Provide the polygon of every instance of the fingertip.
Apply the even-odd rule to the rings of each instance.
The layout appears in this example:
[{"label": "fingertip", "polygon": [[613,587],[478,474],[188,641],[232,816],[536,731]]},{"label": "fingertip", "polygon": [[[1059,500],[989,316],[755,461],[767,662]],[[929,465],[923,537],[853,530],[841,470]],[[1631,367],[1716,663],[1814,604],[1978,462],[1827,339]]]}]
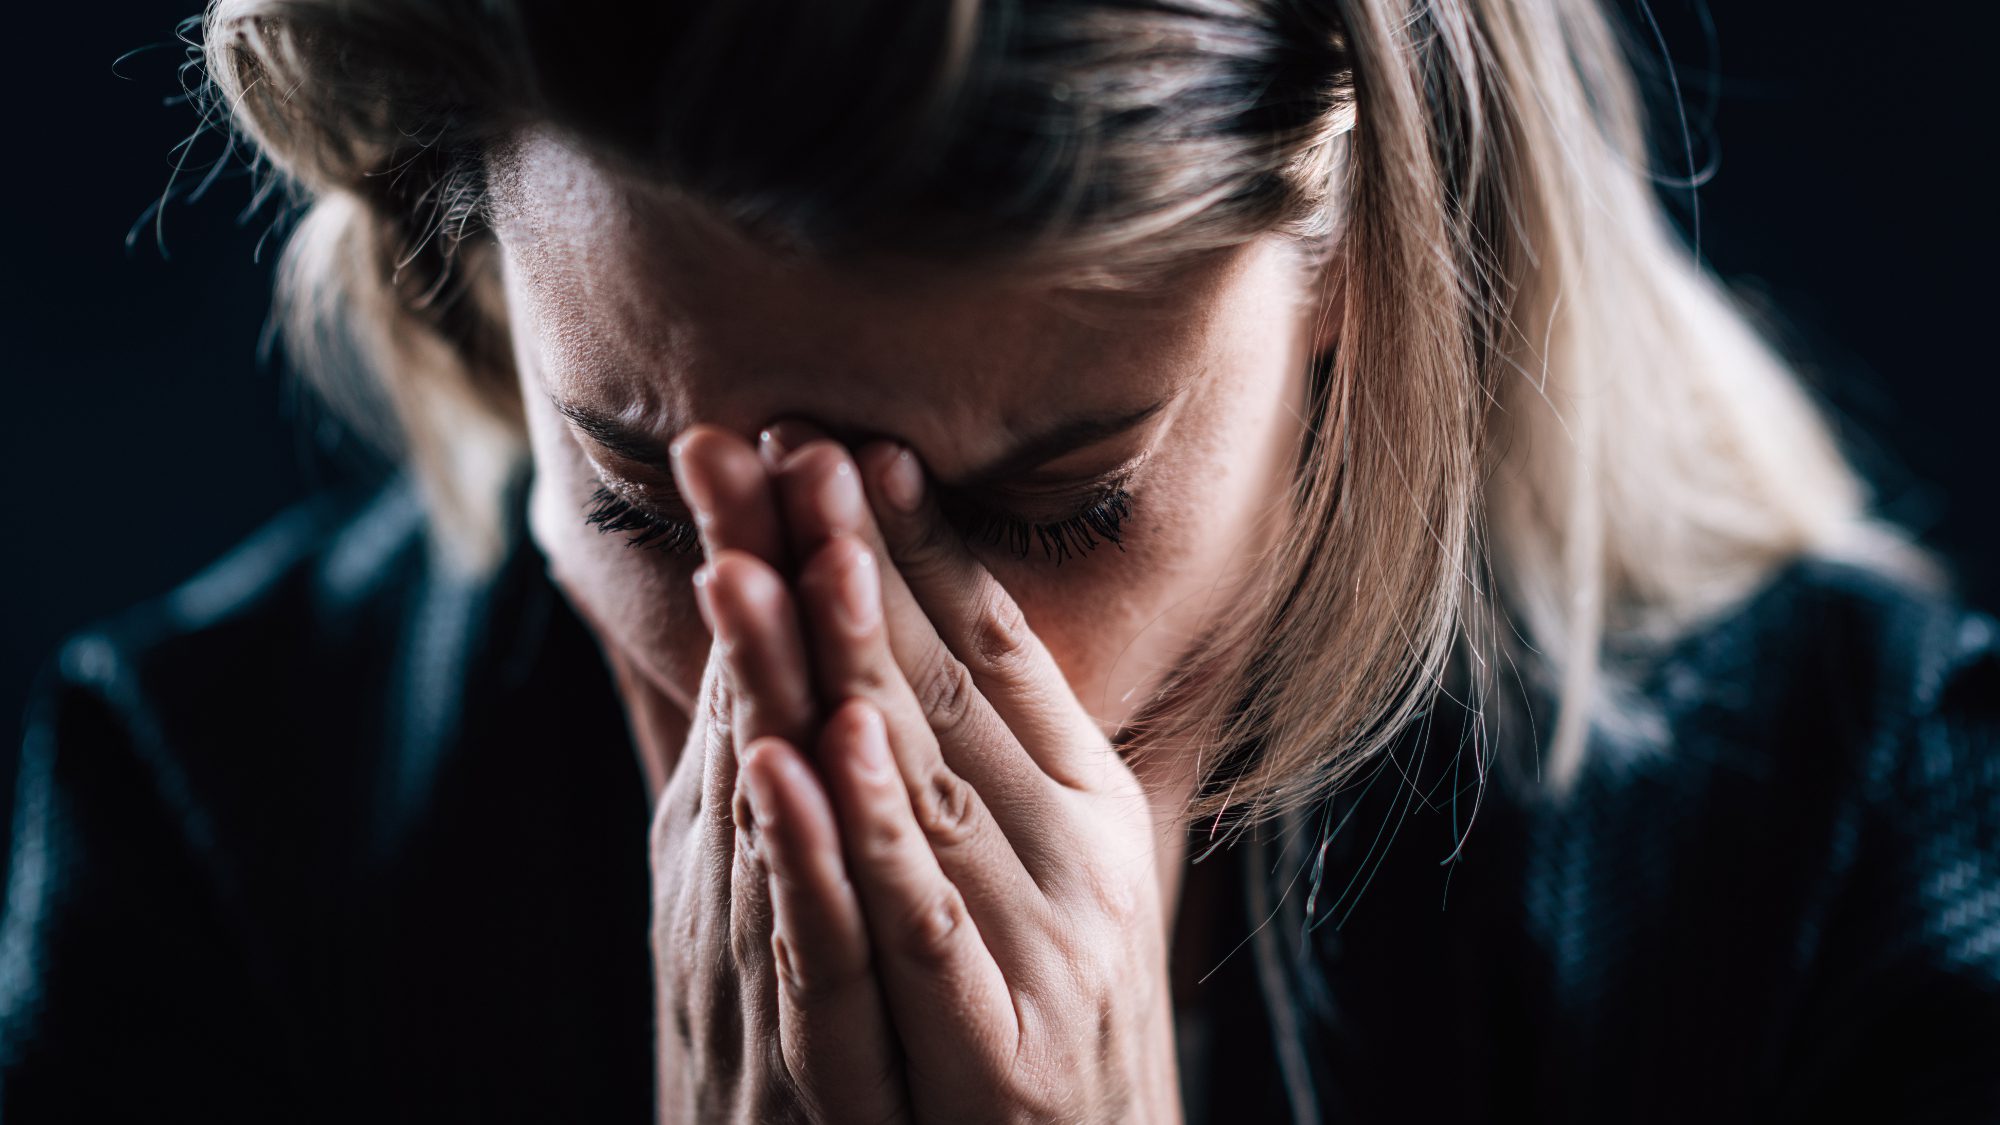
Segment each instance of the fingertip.
[{"label": "fingertip", "polygon": [[837,838],[831,800],[817,776],[796,747],[781,738],[767,737],[755,740],[743,750],[742,773],[753,803],[753,811],[765,829],[775,829],[768,834],[775,863],[790,870],[806,860],[806,852],[817,846],[826,846]]},{"label": "fingertip", "polygon": [[817,619],[831,623],[839,635],[855,638],[867,637],[880,623],[882,616],[881,578],[877,572],[875,553],[859,537],[849,532],[837,532],[808,558],[800,576],[800,587],[814,606]]},{"label": "fingertip", "polygon": [[769,822],[776,803],[776,789],[781,783],[781,760],[789,751],[789,747],[782,739],[766,736],[753,740],[742,751],[739,758],[739,775],[742,789],[757,820]]},{"label": "fingertip", "polygon": [[869,481],[877,480],[889,461],[898,457],[905,448],[900,442],[885,438],[868,442],[858,448],[853,456]]},{"label": "fingertip", "polygon": [[670,464],[678,467],[687,457],[693,443],[708,426],[704,423],[696,423],[685,428],[673,438],[669,445]]},{"label": "fingertip", "polygon": [[825,436],[824,431],[814,424],[798,418],[779,418],[759,430],[757,443],[759,455],[769,469],[774,471],[787,459],[788,455],[809,442]]},{"label": "fingertip", "polygon": [[924,498],[924,469],[914,452],[904,445],[891,441],[878,441],[866,446],[855,457],[869,491],[893,514],[907,516],[919,510]]},{"label": "fingertip", "polygon": [[698,612],[705,627],[712,636],[722,639],[713,602],[714,571],[712,562],[705,561],[694,570],[691,581]]},{"label": "fingertip", "polygon": [[844,540],[853,540],[853,535],[842,532],[834,532],[808,555],[799,573],[801,584],[817,588],[831,589],[834,584],[833,580],[845,570],[851,548]]},{"label": "fingertip", "polygon": [[768,562],[752,553],[734,548],[723,548],[716,551],[704,565],[710,573],[702,585],[709,597],[733,609],[766,610],[783,598],[784,581]]},{"label": "fingertip", "polygon": [[855,775],[868,784],[879,784],[895,776],[894,764],[887,739],[885,718],[879,708],[871,702],[860,697],[851,697],[838,708],[828,723],[828,731],[840,751],[843,764],[849,765]]},{"label": "fingertip", "polygon": [[898,450],[895,456],[888,459],[881,471],[880,486],[883,495],[893,509],[904,515],[914,514],[922,504],[924,496],[924,478],[923,469],[912,452],[906,448]]},{"label": "fingertip", "polygon": [[688,503],[698,508],[711,508],[714,502],[718,471],[729,468],[727,447],[739,440],[717,427],[704,423],[696,423],[680,432],[669,444],[669,463]]}]

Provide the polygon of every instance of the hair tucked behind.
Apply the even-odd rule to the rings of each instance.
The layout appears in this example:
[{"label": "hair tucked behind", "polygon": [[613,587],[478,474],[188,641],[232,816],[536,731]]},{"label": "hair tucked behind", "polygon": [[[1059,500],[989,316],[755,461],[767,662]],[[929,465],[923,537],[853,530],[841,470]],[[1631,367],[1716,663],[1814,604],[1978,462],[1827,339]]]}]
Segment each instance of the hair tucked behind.
[{"label": "hair tucked behind", "polygon": [[1339,346],[1316,361],[1290,525],[1242,610],[1220,623],[1134,723],[1136,752],[1200,754],[1196,813],[1249,823],[1302,807],[1370,762],[1445,689],[1486,717],[1486,745],[1500,736],[1501,669],[1515,669],[1561,704],[1545,756],[1553,788],[1566,793],[1596,743],[1646,749],[1661,732],[1615,655],[1643,654],[1732,604],[1800,552],[1834,554],[1935,580],[1929,559],[1867,513],[1864,490],[1796,376],[1678,240],[1654,194],[1641,105],[1614,25],[1594,0],[986,0],[631,4],[589,0],[215,0],[204,28],[211,89],[308,208],[288,247],[280,285],[293,355],[337,401],[400,446],[428,491],[440,539],[462,565],[490,564],[499,545],[501,482],[525,449],[493,239],[482,223],[487,156],[524,126],[555,126],[611,161],[696,198],[769,247],[840,261],[885,251],[1096,286],[1139,285],[1192,256],[1281,230],[1327,271],[1318,314],[1333,320]]}]

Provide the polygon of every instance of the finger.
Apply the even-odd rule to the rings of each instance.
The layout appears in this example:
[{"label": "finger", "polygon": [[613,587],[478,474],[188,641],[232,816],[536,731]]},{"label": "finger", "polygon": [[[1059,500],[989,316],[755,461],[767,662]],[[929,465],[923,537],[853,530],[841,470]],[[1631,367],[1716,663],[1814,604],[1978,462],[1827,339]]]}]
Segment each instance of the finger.
[{"label": "finger", "polygon": [[774,421],[760,430],[757,442],[757,454],[774,477],[785,456],[811,441],[825,439],[830,436],[817,425],[800,418],[785,418]]},{"label": "finger", "polygon": [[938,635],[967,671],[977,689],[1047,775],[1072,788],[1093,790],[1114,780],[1121,764],[1094,718],[1078,702],[1058,664],[1029,626],[1014,598],[969,549],[945,517],[913,451],[890,442],[874,442],[857,453],[856,460],[885,552]]},{"label": "finger", "polygon": [[728,848],[733,860],[728,891],[728,937],[742,997],[744,1049],[753,1053],[771,1043],[777,1032],[776,992],[771,959],[772,915],[760,841],[761,827],[741,783],[742,760],[730,748],[768,745],[773,738],[800,744],[811,736],[815,708],[798,614],[786,583],[765,561],[735,548],[722,548],[702,566],[708,572],[701,587],[726,669],[732,715],[732,738],[714,757],[708,776],[717,811],[728,809],[729,817],[716,816],[711,827],[713,848]]},{"label": "finger", "polygon": [[[696,593],[723,667],[722,695],[726,695],[729,723],[725,737],[709,737],[703,781],[705,815],[700,840],[708,861],[709,912],[722,911],[715,921],[737,950],[739,963],[752,967],[767,966],[769,924],[763,873],[755,864],[754,829],[737,794],[738,748],[770,736],[803,745],[811,736],[815,709],[796,609],[785,584],[765,561],[738,550],[724,548],[697,569]],[[754,995],[748,1005],[754,1015],[760,1004]],[[718,867],[724,875],[720,886],[714,880]]]},{"label": "finger", "polygon": [[764,825],[753,809],[741,763],[747,761],[747,749],[775,745],[775,740],[765,739],[750,743],[739,759],[738,784],[729,808],[732,850],[726,937],[728,946],[722,972],[734,980],[741,1017],[739,1045],[740,1057],[752,1059],[767,1055],[778,1030],[777,1002],[771,943],[773,923],[762,834]]},{"label": "finger", "polygon": [[737,746],[744,747],[757,738],[771,735],[799,745],[807,744],[817,708],[797,606],[785,580],[762,559],[733,548],[724,548],[697,569],[696,587],[726,667],[733,696],[732,717]]},{"label": "finger", "polygon": [[748,441],[721,428],[699,423],[680,433],[670,447],[670,459],[677,487],[693,513],[706,555],[712,559],[719,549],[739,549],[761,559],[781,573],[790,573],[788,550],[764,464]]},{"label": "finger", "polygon": [[740,772],[767,872],[772,929],[768,939],[775,978],[777,1037],[785,1064],[819,1121],[872,1123],[902,1120],[906,1115],[900,1060],[874,967],[862,908],[841,857],[841,843],[828,795],[798,752],[783,741],[766,738],[747,748]]},{"label": "finger", "polygon": [[655,807],[655,855],[667,854],[662,847],[678,852],[687,833],[697,828],[709,799],[707,792],[708,772],[717,754],[726,752],[733,739],[734,717],[724,661],[711,647],[711,654],[705,665],[688,725],[684,748]]},{"label": "finger", "polygon": [[[879,565],[885,556],[851,456],[833,442],[816,441],[799,448],[782,462],[774,484],[798,554],[812,564],[813,572],[801,571],[800,584],[808,609],[814,667],[819,678],[820,696],[829,708],[851,694],[867,698],[889,718],[891,744],[913,794],[929,791],[938,772],[947,766],[987,800],[1009,839],[1024,847],[1031,843],[1030,827],[1049,825],[1058,791],[974,685],[969,672],[949,649],[894,567]],[[837,611],[847,558],[868,566],[877,598],[865,633],[850,636]],[[866,549],[854,554],[825,552],[842,537]]]},{"label": "finger", "polygon": [[[983,789],[958,773],[943,759],[937,738],[890,652],[882,617],[876,557],[851,534],[841,531],[807,559],[799,584],[815,666],[822,678],[823,698],[834,704],[852,697],[865,700],[883,715],[892,753],[908,791],[913,813],[947,877],[961,888],[996,951],[1014,948],[1013,931],[1036,917],[1026,909],[1043,898],[1030,873],[1055,861],[1048,853],[1050,817],[1060,815],[1051,783],[1033,771],[990,771]],[[994,815],[994,807],[1006,809],[1021,828],[1011,837]]]},{"label": "finger", "polygon": [[[1102,757],[1115,757],[1005,590],[974,559],[954,577],[942,575],[940,560],[950,548],[965,549],[941,521],[933,534],[943,542],[910,552],[912,563],[929,574],[922,586],[962,580],[969,588],[931,597],[942,617],[920,598],[922,587],[896,556],[877,515],[883,504],[869,505],[869,469],[832,442],[809,442],[785,458],[773,482],[798,555],[807,557],[837,531],[852,532],[889,564],[879,567],[889,644],[948,761],[984,793],[1004,784],[1011,796],[1025,797],[1031,776],[1081,788],[1095,775],[1072,759],[1087,759],[1085,752],[1063,753],[1073,745],[1100,747]],[[863,450],[877,460],[900,447],[874,442]]]},{"label": "finger", "polygon": [[653,938],[657,963],[669,975],[661,981],[673,1006],[662,1011],[662,1033],[678,1033],[702,1055],[723,1062],[740,1058],[746,1042],[741,978],[728,968],[733,908],[732,885],[737,856],[735,829],[727,791],[720,800],[707,790],[717,761],[733,761],[732,707],[726,667],[720,655],[712,652],[701,685],[689,754],[700,759],[696,765],[677,769],[662,810],[678,800],[675,793],[693,793],[692,814],[686,818],[656,817],[651,844],[654,873]]},{"label": "finger", "polygon": [[820,757],[827,774],[850,873],[865,914],[878,973],[912,1080],[948,1089],[980,1088],[1016,1057],[1020,1031],[1009,987],[956,886],[946,877],[914,817],[908,793],[891,756],[881,714],[863,700],[850,700],[837,709],[821,731]]}]

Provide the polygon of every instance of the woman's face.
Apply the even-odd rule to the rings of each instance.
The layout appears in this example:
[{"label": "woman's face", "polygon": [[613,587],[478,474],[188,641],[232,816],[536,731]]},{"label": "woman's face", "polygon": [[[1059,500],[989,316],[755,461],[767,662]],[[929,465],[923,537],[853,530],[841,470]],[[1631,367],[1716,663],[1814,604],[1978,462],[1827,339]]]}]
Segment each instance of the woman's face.
[{"label": "woman's face", "polygon": [[530,138],[494,166],[494,222],[503,252],[515,348],[536,466],[530,525],[554,578],[607,645],[684,712],[692,707],[709,647],[689,582],[700,555],[629,545],[630,531],[603,532],[585,519],[599,488],[668,523],[689,519],[667,465],[670,440],[697,421],[730,428],[750,439],[777,419],[802,419],[851,444],[889,436],[913,449],[944,494],[1004,524],[1054,525],[1088,510],[1115,484],[1130,495],[1119,538],[1056,563],[1030,529],[1025,557],[1005,537],[991,544],[979,516],[963,524],[969,539],[1055,657],[1081,702],[1112,733],[1143,701],[1204,625],[1232,608],[1236,582],[1282,525],[1282,503],[1301,425],[1314,316],[1300,299],[1313,290],[1283,242],[1263,239],[1195,268],[1148,298],[998,288],[975,277],[898,283],[795,267],[712,237],[555,140]]}]

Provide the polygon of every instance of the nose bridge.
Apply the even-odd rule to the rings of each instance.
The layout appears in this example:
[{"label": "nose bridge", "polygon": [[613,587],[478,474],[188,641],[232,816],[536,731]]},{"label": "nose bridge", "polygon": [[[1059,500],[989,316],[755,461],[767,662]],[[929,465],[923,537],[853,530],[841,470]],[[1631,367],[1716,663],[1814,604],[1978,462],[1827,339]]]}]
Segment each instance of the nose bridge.
[{"label": "nose bridge", "polygon": [[821,412],[797,409],[784,409],[769,414],[756,424],[739,431],[752,440],[757,440],[766,429],[774,430],[786,448],[794,448],[806,441],[824,438],[832,440],[852,450],[876,440],[885,439],[895,440],[904,444],[914,444],[906,436],[878,425],[860,424]]},{"label": "nose bridge", "polygon": [[927,459],[947,463],[980,454],[1005,411],[1030,408],[1019,399],[1033,388],[1029,349],[995,336],[991,321],[968,309],[947,318],[935,306],[879,307],[847,297],[781,302],[761,293],[721,314],[682,322],[677,346],[683,415],[754,438],[760,429],[781,419],[802,422],[852,447],[885,437],[908,444]]},{"label": "nose bridge", "polygon": [[777,367],[734,359],[703,366],[683,381],[684,420],[718,426],[754,442],[762,430],[779,422],[856,447],[884,437],[915,445],[926,438],[921,432],[925,413],[921,396],[906,389],[900,394],[888,394],[869,377],[842,363],[812,369],[796,363]]},{"label": "nose bridge", "polygon": [[850,364],[837,364],[818,371],[795,368],[784,371],[713,368],[687,386],[687,420],[719,426],[755,442],[762,429],[784,422],[802,439],[824,435],[854,450],[874,440],[890,439],[909,446],[934,471],[947,474],[964,465],[977,463],[997,445],[1006,427],[1000,402],[990,400],[996,388],[980,385],[980,377],[971,371],[937,374],[906,367],[896,371],[871,372]]},{"label": "nose bridge", "polygon": [[662,298],[640,343],[643,364],[672,372],[674,411],[684,423],[706,422],[753,439],[760,429],[783,418],[803,422],[851,446],[887,437],[911,446],[936,471],[987,462],[1017,423],[1032,423],[1079,389],[1078,375],[1099,367],[1122,337],[1044,307],[1039,300],[987,292],[881,293],[851,286],[841,277],[819,275],[760,285],[735,284],[733,278],[676,274],[671,302]]}]

